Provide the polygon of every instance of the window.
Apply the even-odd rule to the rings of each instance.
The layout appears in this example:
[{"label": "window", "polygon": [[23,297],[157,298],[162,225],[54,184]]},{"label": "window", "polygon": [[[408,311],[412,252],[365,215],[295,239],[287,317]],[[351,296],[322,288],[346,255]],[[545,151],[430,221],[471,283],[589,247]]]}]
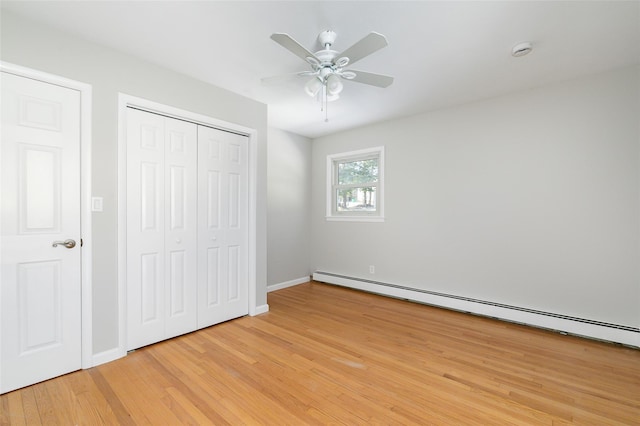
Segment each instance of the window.
[{"label": "window", "polygon": [[364,221],[383,221],[383,191],[384,146],[375,148],[332,155],[327,156],[327,220]]}]

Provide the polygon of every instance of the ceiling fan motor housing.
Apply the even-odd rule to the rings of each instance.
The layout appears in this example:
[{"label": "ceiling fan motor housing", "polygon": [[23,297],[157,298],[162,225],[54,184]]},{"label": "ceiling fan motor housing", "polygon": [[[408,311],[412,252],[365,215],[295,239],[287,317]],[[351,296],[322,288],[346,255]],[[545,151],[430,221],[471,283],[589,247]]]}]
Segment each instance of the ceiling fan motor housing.
[{"label": "ceiling fan motor housing", "polygon": [[315,56],[319,62],[314,64],[313,61],[309,61],[317,72],[320,79],[325,85],[330,75],[336,74],[342,77],[342,68],[348,64],[349,60],[345,57],[336,59],[338,52],[331,49],[331,47],[335,40],[337,35],[334,31],[327,30],[322,32],[318,35],[318,42],[325,48],[314,53]]},{"label": "ceiling fan motor housing", "polygon": [[325,49],[329,47],[334,43],[337,36],[337,34],[333,31],[328,30],[321,32],[318,36],[318,40],[319,42]]}]

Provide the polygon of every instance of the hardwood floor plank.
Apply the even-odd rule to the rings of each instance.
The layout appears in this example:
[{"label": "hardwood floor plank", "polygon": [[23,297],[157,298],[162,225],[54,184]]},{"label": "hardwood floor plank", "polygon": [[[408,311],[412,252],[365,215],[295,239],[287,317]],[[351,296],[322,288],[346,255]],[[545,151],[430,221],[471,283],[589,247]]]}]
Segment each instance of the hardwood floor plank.
[{"label": "hardwood floor plank", "polygon": [[0,401],[0,426],[5,426],[10,424],[10,408],[8,398],[1,398]]},{"label": "hardwood floor plank", "polygon": [[49,395],[46,388],[46,382],[45,382],[33,387],[32,388],[34,392],[34,397],[36,404],[38,408],[38,412],[42,423],[46,425],[56,424],[58,420],[52,400]]},{"label": "hardwood floor plank", "polygon": [[[173,397],[183,401],[190,400],[192,405],[198,410],[197,417],[201,413],[207,417],[216,424],[225,424],[228,422],[216,411],[217,401],[223,396],[222,392],[218,392],[208,393],[209,386],[202,387],[201,391],[197,392],[193,385],[199,383],[201,377],[207,374],[206,370],[196,370],[196,375],[185,381],[182,377],[178,380],[167,367],[167,358],[163,356],[163,352],[159,351],[152,353],[152,351],[147,351],[148,361],[154,368],[166,381],[160,385],[166,390],[172,390],[169,394]],[[157,349],[170,350],[175,349],[166,344]],[[153,381],[150,380],[149,386],[154,386]],[[179,359],[176,365],[182,365]],[[156,382],[155,386],[159,386]]]},{"label": "hardwood floor plank", "polygon": [[[140,351],[136,351],[125,358],[112,363],[97,367],[105,378],[129,414],[135,424],[166,424],[172,420],[177,423],[177,419],[162,405],[156,392],[148,387],[145,378],[150,374],[145,357],[140,355]],[[163,383],[165,378],[157,374],[156,381]]]},{"label": "hardwood floor plank", "polygon": [[93,381],[89,373],[85,370],[63,376],[72,392],[74,414],[78,419],[78,423],[95,424],[103,424],[115,421],[112,411],[104,395],[100,391]]},{"label": "hardwood floor plank", "polygon": [[640,350],[555,333],[318,283],[308,283],[269,293],[270,312],[257,316],[237,319],[138,350],[119,360],[0,396],[0,424],[157,424],[374,425],[379,424],[490,425],[640,425]]},{"label": "hardwood floor plank", "polygon": [[25,412],[24,407],[22,401],[22,391],[15,391],[1,396],[0,397],[3,401],[2,406],[7,408],[7,418],[8,424],[13,425],[20,425],[18,426],[26,425]]},{"label": "hardwood floor plank", "polygon": [[122,403],[119,396],[114,391],[102,374],[100,369],[94,368],[87,371],[99,391],[104,397],[109,410],[112,412],[115,419],[119,425],[123,426],[136,425],[126,408]]},{"label": "hardwood floor plank", "polygon": [[22,393],[22,404],[24,415],[24,420],[27,425],[40,425],[42,424],[35,396],[34,388],[42,384],[38,384],[28,388]]},{"label": "hardwood floor plank", "polygon": [[52,405],[55,409],[57,420],[54,424],[67,425],[72,425],[80,424],[80,420],[76,408],[76,400],[74,392],[70,387],[68,378],[64,376],[55,380],[50,380],[43,383],[45,386]]},{"label": "hardwood floor plank", "polygon": [[[180,424],[207,424],[213,421],[203,413],[194,402],[194,401],[186,396],[176,388],[170,387],[165,389],[168,395],[163,399],[163,403],[174,413]],[[221,423],[219,420],[217,424]]]}]

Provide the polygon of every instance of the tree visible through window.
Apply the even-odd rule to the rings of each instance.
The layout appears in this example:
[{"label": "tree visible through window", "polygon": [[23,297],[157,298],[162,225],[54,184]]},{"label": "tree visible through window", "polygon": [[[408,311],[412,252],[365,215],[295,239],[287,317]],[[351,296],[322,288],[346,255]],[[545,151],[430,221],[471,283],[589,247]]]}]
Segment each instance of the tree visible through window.
[{"label": "tree visible through window", "polygon": [[338,211],[356,211],[360,210],[371,211],[376,211],[376,199],[375,195],[378,179],[378,158],[364,160],[337,162],[337,207]]},{"label": "tree visible through window", "polygon": [[328,195],[327,218],[334,218],[347,217],[356,221],[358,217],[369,218],[373,217],[382,218],[381,200],[382,182],[383,147],[373,149],[327,156],[327,172],[330,177],[327,183]]}]

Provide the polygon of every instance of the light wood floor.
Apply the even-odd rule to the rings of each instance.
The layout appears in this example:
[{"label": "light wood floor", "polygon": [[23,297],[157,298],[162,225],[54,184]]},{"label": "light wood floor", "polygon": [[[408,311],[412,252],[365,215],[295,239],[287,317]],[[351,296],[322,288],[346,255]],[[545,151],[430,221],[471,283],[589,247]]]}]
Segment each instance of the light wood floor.
[{"label": "light wood floor", "polygon": [[270,312],[256,317],[245,317],[138,350],[119,360],[87,370],[77,372],[0,396],[0,424],[54,425],[133,424],[171,425],[176,424],[259,424],[282,425],[329,424],[456,424],[574,424],[589,425],[640,424],[640,350],[577,338],[317,283],[308,283],[268,294]]}]

